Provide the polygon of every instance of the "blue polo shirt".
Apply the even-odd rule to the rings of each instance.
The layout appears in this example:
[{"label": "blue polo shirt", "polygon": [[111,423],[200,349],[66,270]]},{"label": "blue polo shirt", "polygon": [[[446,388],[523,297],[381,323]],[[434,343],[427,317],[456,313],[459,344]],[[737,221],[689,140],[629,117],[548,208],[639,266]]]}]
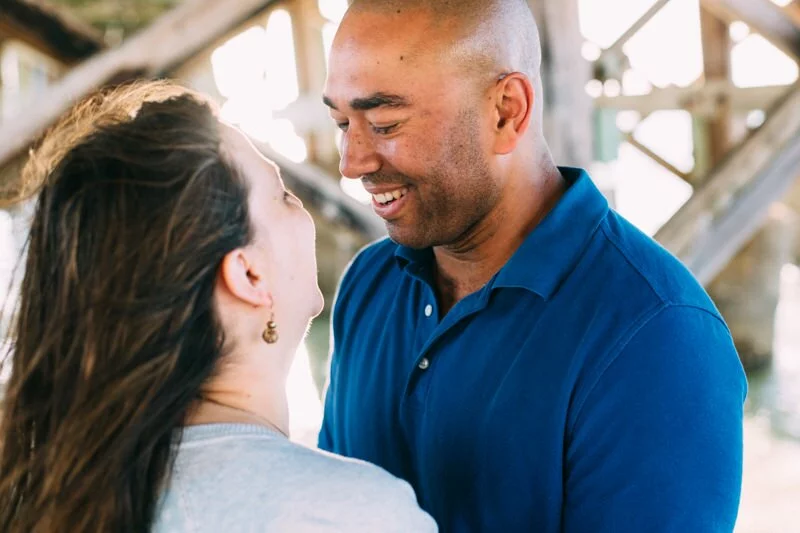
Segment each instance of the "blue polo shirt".
[{"label": "blue polo shirt", "polygon": [[408,481],[416,490],[420,505],[435,518],[443,532],[676,532],[731,532],[737,515],[742,473],[742,416],[747,384],[728,329],[702,287],[674,257],[615,213],[584,171],[562,168],[569,187],[564,197],[485,287],[464,299],[441,319],[433,286],[433,251],[409,249],[385,239],[361,251],[342,280],[333,316],[333,351],[320,448],[369,461]]}]

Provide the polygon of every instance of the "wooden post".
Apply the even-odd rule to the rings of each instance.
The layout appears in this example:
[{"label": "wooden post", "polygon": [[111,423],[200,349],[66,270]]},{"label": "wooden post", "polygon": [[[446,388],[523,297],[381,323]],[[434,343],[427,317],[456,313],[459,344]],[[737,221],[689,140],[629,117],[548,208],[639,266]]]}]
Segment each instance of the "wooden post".
[{"label": "wooden post", "polygon": [[591,76],[591,66],[581,55],[583,38],[580,32],[577,0],[528,0],[540,31],[543,51],[542,78],[544,87],[545,108],[544,126],[546,138],[557,163],[585,167],[592,161],[592,102],[584,90]]},{"label": "wooden post", "polygon": [[777,306],[779,301],[780,276],[783,265],[793,261],[794,257],[798,218],[796,214],[782,204],[775,204],[771,210],[767,222],[758,234],[747,244],[708,288],[711,295],[729,325],[738,351],[745,368],[750,371],[769,366],[772,360],[774,331]]},{"label": "wooden post", "polygon": [[[701,6],[701,27],[703,50],[705,82],[730,82],[731,76],[731,56],[732,44],[729,34],[729,25]],[[716,113],[708,119],[699,119],[703,125],[700,130],[705,129],[706,142],[699,145],[708,149],[707,154],[698,154],[697,161],[706,161],[711,165],[718,163],[731,150],[731,108],[730,99],[725,95],[721,95],[716,102]],[[695,173],[695,179],[701,181],[708,168]]]},{"label": "wooden post", "polygon": [[334,129],[321,100],[327,74],[327,67],[323,39],[323,30],[327,20],[319,13],[318,0],[295,0],[288,5],[292,16],[299,90],[301,95],[299,102],[305,108],[304,112],[312,115],[316,118],[308,124],[297,124],[308,148],[308,160],[330,171],[336,170],[337,176],[339,155],[336,146]]},{"label": "wooden post", "polygon": [[216,39],[268,7],[274,0],[238,0],[234,2],[219,2],[215,0],[187,0],[115,49],[103,51],[77,66],[46,92],[36,104],[24,110],[24,120],[16,120],[0,125],[0,167],[27,148],[37,135],[50,125],[75,102],[105,84],[128,80],[132,78],[155,76],[172,70],[205,48]]},{"label": "wooden post", "polygon": [[701,0],[702,5],[721,18],[731,21],[736,20],[742,20],[777,47],[795,59],[800,58],[800,30],[793,20],[791,14],[791,10],[783,9],[770,0]]},{"label": "wooden post", "polygon": [[[739,252],[708,287],[708,291],[728,323],[744,366],[750,370],[768,365],[771,360],[781,267],[791,259],[793,232],[788,218],[779,214],[790,210],[772,208],[764,226]],[[696,159],[699,164],[694,176],[696,185],[701,185],[711,167],[718,165],[731,150],[731,106],[729,98],[719,98],[716,113],[711,117],[701,118],[695,117],[695,133],[702,137],[696,145]],[[705,77],[708,82],[730,82],[731,43],[728,24],[701,5],[701,23]],[[752,212],[741,216],[754,216]]]},{"label": "wooden post", "polygon": [[55,8],[48,3],[28,0],[1,0],[0,5],[0,35],[20,41],[66,65],[74,65],[103,49],[104,45],[103,39],[97,30],[73,17],[67,11]]}]

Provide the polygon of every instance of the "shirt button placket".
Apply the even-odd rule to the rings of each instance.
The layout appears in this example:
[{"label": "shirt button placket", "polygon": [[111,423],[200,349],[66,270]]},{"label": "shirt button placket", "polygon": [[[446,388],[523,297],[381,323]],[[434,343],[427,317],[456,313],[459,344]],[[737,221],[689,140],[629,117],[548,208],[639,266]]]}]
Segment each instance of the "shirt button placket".
[{"label": "shirt button placket", "polygon": [[[417,366],[419,370],[423,371],[427,370],[430,366],[430,360],[426,357],[424,357],[419,361]],[[433,314],[434,310],[432,304],[427,304],[424,308],[424,314],[426,318],[430,318]]]}]

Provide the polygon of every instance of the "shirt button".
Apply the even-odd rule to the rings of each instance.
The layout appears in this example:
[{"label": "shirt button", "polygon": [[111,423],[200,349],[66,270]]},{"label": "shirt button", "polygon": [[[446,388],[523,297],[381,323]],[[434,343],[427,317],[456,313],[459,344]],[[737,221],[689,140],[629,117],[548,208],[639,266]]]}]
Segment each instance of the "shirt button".
[{"label": "shirt button", "polygon": [[425,307],[424,312],[426,317],[430,317],[431,316],[433,312],[433,308],[430,304]]},{"label": "shirt button", "polygon": [[418,364],[418,368],[422,370],[425,370],[429,368],[430,364],[429,360],[427,358],[423,358]]}]

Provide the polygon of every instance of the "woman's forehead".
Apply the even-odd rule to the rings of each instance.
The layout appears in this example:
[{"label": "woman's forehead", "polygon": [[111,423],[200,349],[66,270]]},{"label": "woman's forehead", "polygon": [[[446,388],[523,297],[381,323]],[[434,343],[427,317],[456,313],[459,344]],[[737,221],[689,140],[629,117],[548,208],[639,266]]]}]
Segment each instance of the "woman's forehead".
[{"label": "woman's forehead", "polygon": [[247,178],[253,185],[266,181],[276,183],[280,178],[278,166],[261,154],[248,137],[236,127],[220,122],[221,149],[245,174]]}]

